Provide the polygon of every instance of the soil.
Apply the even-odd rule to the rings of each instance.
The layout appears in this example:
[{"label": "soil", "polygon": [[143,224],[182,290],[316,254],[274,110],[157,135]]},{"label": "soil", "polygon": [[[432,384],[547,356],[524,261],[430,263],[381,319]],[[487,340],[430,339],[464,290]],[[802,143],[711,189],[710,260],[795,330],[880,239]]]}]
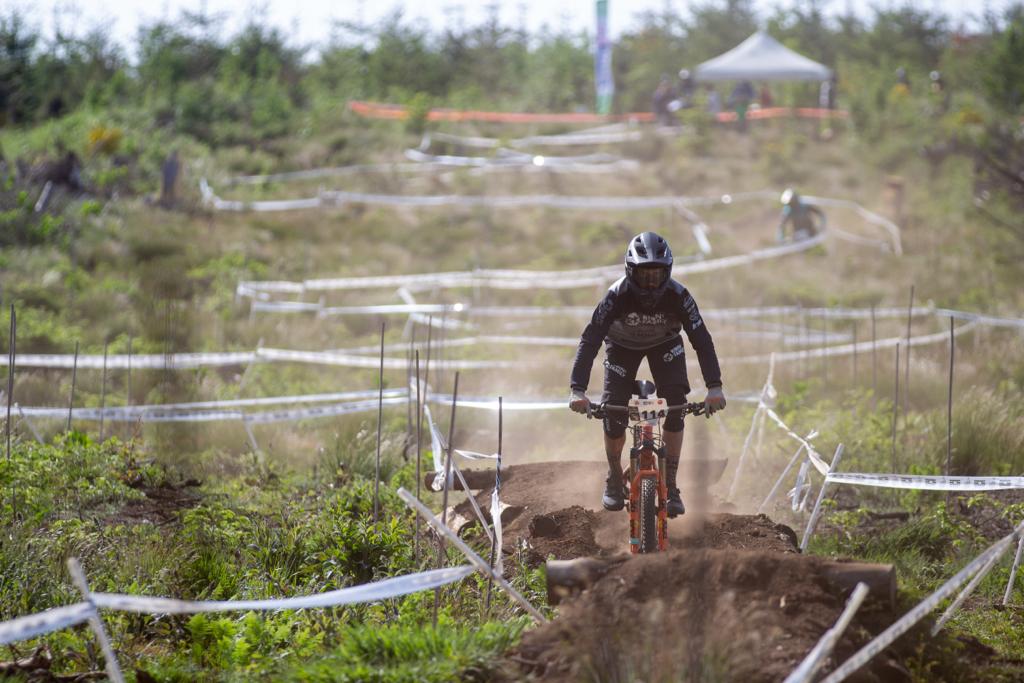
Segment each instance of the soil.
[{"label": "soil", "polygon": [[[552,681],[587,679],[588,672],[601,671],[601,680],[679,680],[780,681],[792,671],[837,618],[845,602],[821,571],[825,561],[791,552],[690,548],[631,558],[612,567],[596,584],[560,608],[558,618],[527,633],[511,657],[535,680]],[[835,649],[840,662],[862,645],[864,626],[889,609],[882,601],[869,602]]]},{"label": "soil", "polygon": [[200,484],[194,480],[189,480],[178,486],[167,483],[156,486],[141,486],[136,487],[145,494],[145,498],[130,501],[110,519],[114,523],[149,523],[162,526],[176,522],[179,518],[182,511],[194,507],[202,498],[195,490]]},{"label": "soil", "polygon": [[[525,464],[503,468],[500,498],[505,507],[502,513],[503,551],[506,556],[525,549],[527,561],[538,564],[548,557],[564,559],[594,555],[603,556],[628,551],[628,512],[604,512],[600,503],[607,466],[595,461],[566,461],[561,463]],[[670,545],[685,547],[727,547],[777,549],[786,544],[792,553],[796,547],[780,540],[778,534],[788,527],[775,525],[763,515],[748,528],[728,521],[729,515],[720,517],[712,513],[732,508],[713,496],[693,490],[683,490],[688,512],[681,519],[670,521]],[[454,506],[450,517],[456,530],[464,535],[480,531],[468,500]],[[491,524],[490,507],[492,488],[488,487],[475,494],[475,498],[487,521]],[[559,532],[543,532],[553,520]]]},{"label": "soil", "polygon": [[[561,602],[554,620],[525,633],[519,646],[506,654],[508,665],[498,680],[565,681],[780,681],[793,671],[840,615],[848,595],[826,578],[827,559],[800,555],[795,531],[762,515],[729,514],[730,507],[700,490],[683,491],[688,514],[669,522],[670,551],[633,557],[628,553],[627,512],[607,512],[599,507],[605,471],[597,461],[514,465],[503,470],[503,553],[517,553],[533,565],[550,558],[604,557],[608,570],[580,593]],[[962,680],[961,661],[948,659],[944,653],[968,650],[977,660],[992,662],[984,648],[928,636],[927,619],[849,680],[909,682],[912,676],[902,662],[922,657],[942,662],[945,680]],[[849,657],[896,618],[889,595],[870,595],[822,668],[824,673]],[[480,532],[466,500],[453,508],[454,518],[463,524],[462,533]],[[476,498],[489,523],[491,489],[478,492]]]}]

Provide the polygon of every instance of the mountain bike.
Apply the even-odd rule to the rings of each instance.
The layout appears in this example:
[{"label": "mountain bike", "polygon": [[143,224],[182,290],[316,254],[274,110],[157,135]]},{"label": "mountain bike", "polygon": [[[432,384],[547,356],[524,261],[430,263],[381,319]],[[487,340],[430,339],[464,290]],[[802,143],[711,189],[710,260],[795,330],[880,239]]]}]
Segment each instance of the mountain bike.
[{"label": "mountain bike", "polygon": [[705,413],[705,403],[687,403],[680,406],[669,406],[664,399],[652,397],[656,390],[654,383],[646,380],[636,380],[635,392],[626,406],[609,405],[605,402],[591,407],[587,414],[589,418],[603,419],[610,413],[627,413],[632,437],[629,466],[624,475],[624,487],[628,487],[627,506],[630,519],[630,549],[633,554],[663,551],[668,547],[667,512],[667,487],[661,472],[665,471],[666,453],[661,436],[661,420],[672,410],[681,410],[684,415],[700,415]]}]

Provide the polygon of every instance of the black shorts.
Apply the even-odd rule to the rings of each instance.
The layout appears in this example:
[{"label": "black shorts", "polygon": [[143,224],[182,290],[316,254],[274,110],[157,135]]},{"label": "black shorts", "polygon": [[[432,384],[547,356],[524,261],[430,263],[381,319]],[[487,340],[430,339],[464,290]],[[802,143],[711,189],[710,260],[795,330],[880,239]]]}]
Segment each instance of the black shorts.
[{"label": "black shorts", "polygon": [[[608,404],[626,406],[634,391],[634,384],[641,361],[646,357],[656,386],[658,397],[666,399],[669,405],[680,405],[684,403],[690,390],[682,338],[678,336],[656,346],[643,350],[628,349],[610,342],[606,343],[604,388],[602,400]],[[615,439],[624,434],[628,421],[625,414],[615,413],[604,419],[604,432]],[[669,411],[663,423],[664,430],[676,432],[683,430],[683,419],[682,410]]]}]

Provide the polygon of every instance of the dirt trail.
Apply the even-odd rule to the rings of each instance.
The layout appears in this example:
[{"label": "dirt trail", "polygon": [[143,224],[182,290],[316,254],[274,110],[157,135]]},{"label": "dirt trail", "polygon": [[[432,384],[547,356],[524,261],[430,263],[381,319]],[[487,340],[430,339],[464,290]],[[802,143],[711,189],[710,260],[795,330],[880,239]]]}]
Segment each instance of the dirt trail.
[{"label": "dirt trail", "polygon": [[[509,554],[525,547],[535,561],[541,562],[549,555],[562,560],[591,555],[608,555],[628,550],[628,513],[608,513],[601,508],[600,500],[607,468],[598,461],[564,461],[555,463],[539,463],[515,465],[503,469],[501,499],[507,507],[502,514],[504,551]],[[776,533],[771,522],[757,522],[748,534],[726,518],[718,518],[714,513],[732,509],[715,497],[683,487],[683,496],[687,506],[687,516],[669,523],[672,546],[695,547],[758,547],[757,536]],[[475,518],[468,501],[455,506],[458,523],[466,524]],[[491,487],[476,494],[477,501],[490,522],[489,512]]]},{"label": "dirt trail", "polygon": [[[835,582],[826,559],[800,555],[795,532],[763,515],[731,515],[716,497],[683,492],[688,504],[687,516],[670,522],[670,552],[629,557],[626,513],[609,513],[599,508],[605,468],[595,461],[514,465],[504,470],[502,486],[504,553],[522,553],[527,562],[594,556],[607,559],[607,571],[579,595],[562,601],[552,622],[527,632],[520,645],[507,655],[510,667],[501,680],[570,681],[780,681],[793,670],[840,615],[848,592]],[[824,668],[831,669],[891,623],[895,616],[889,595],[871,594]],[[946,647],[948,643],[927,639],[922,625],[850,680],[877,681],[910,681],[910,674],[902,662],[926,649]],[[490,507],[490,488],[476,495],[482,508]],[[460,518],[473,517],[466,502],[455,507]],[[472,533],[473,524],[466,524],[463,533]]]}]

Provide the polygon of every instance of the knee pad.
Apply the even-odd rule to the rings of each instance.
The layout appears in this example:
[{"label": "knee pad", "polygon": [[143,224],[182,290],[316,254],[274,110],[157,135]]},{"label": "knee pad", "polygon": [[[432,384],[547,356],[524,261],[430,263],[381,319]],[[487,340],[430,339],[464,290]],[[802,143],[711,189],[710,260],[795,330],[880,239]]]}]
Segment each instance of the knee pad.
[{"label": "knee pad", "polygon": [[608,437],[616,439],[621,438],[625,433],[628,421],[624,414],[617,414],[614,416],[606,416],[604,419],[604,432]]},{"label": "knee pad", "polygon": [[682,411],[671,411],[662,423],[663,430],[673,432],[679,432],[683,430],[684,426],[684,420]]},{"label": "knee pad", "polygon": [[[659,387],[659,396],[665,399],[669,405],[681,405],[685,403],[688,390],[687,386],[676,384],[663,387]],[[670,411],[664,420],[662,426],[664,430],[674,432],[679,432],[683,430],[684,418],[682,411]]]}]

